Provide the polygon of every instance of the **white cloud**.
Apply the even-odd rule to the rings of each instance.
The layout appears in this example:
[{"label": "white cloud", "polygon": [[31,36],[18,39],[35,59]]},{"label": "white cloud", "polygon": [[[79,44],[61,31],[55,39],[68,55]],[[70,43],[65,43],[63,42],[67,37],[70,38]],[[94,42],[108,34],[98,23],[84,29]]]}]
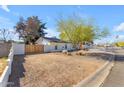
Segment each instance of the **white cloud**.
[{"label": "white cloud", "polygon": [[1,8],[7,12],[10,12],[10,10],[7,5],[2,5]]},{"label": "white cloud", "polygon": [[[10,12],[10,10],[7,5],[1,5],[0,8],[7,12]],[[22,15],[20,13],[16,12],[11,12],[11,14],[13,14],[15,16],[20,17]]]},{"label": "white cloud", "polygon": [[55,30],[48,28],[50,29],[46,29],[45,32],[47,32],[47,35],[45,36],[51,37],[55,37],[53,36],[58,37],[59,36],[59,32],[58,32]]},{"label": "white cloud", "polygon": [[118,40],[123,40],[124,42],[124,35],[118,35]]},{"label": "white cloud", "polygon": [[124,38],[124,35],[119,35],[119,38]]},{"label": "white cloud", "polygon": [[120,24],[119,25],[114,27],[114,31],[124,31],[124,22]]},{"label": "white cloud", "polygon": [[124,35],[116,35],[119,37],[114,40],[118,42],[119,41],[124,41]]}]

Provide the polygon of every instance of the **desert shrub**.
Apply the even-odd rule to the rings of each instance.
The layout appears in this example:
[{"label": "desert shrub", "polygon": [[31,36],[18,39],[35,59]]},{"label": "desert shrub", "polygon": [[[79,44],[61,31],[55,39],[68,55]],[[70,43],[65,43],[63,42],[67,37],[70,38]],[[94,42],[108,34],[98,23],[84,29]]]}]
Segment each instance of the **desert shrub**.
[{"label": "desert shrub", "polygon": [[72,54],[69,52],[67,52],[67,55],[71,56]]}]

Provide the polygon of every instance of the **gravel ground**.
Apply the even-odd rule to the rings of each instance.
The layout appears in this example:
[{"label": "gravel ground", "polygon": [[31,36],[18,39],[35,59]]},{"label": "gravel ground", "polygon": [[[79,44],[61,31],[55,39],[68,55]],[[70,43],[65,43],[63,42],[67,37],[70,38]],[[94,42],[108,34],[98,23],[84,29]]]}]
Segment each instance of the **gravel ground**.
[{"label": "gravel ground", "polygon": [[61,86],[65,87],[68,86],[72,86],[76,84],[88,76],[95,71],[105,63],[105,60],[99,58],[99,59],[94,57],[82,56],[73,55],[71,56],[65,55],[61,53],[48,53],[44,54],[39,54],[23,56],[16,56],[15,55],[12,69],[12,73],[10,77],[9,82],[11,82],[14,84],[8,86],[13,86],[30,87],[57,87]]}]

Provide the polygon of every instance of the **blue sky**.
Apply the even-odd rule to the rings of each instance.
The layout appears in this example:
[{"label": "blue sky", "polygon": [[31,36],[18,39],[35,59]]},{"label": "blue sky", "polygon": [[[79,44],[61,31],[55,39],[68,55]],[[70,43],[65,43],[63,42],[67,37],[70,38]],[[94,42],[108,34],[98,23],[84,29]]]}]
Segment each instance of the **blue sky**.
[{"label": "blue sky", "polygon": [[[15,25],[21,15],[22,16],[25,18],[35,15],[39,17],[43,22],[48,23],[46,24],[47,30],[45,31],[49,33],[48,34],[47,36],[59,36],[59,34],[56,30],[56,19],[61,15],[65,16],[69,16],[74,13],[78,13],[80,15],[85,18],[94,18],[96,22],[96,24],[100,26],[101,27],[107,26],[109,29],[112,35],[104,39],[102,39],[103,42],[107,42],[105,41],[112,42],[118,40],[122,41],[123,40],[124,42],[124,6],[94,6],[88,5],[90,6],[85,5],[79,6],[80,5],[76,5],[70,6],[72,5],[64,6],[66,5],[58,6],[42,6],[44,5],[38,6],[34,5],[30,6],[17,5],[19,6],[0,6],[0,28],[6,28],[12,30],[13,30],[13,26]],[[118,35],[120,37],[117,39],[114,38]],[[13,35],[14,39],[18,39],[14,36]],[[99,42],[98,39],[97,42]]]}]

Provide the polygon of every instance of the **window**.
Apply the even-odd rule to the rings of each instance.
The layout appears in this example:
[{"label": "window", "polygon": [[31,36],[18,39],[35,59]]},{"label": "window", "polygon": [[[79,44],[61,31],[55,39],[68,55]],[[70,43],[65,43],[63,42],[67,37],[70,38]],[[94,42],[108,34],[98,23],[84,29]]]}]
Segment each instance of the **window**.
[{"label": "window", "polygon": [[65,45],[65,49],[67,49],[67,45]]},{"label": "window", "polygon": [[55,47],[55,50],[57,50],[57,44]]}]

